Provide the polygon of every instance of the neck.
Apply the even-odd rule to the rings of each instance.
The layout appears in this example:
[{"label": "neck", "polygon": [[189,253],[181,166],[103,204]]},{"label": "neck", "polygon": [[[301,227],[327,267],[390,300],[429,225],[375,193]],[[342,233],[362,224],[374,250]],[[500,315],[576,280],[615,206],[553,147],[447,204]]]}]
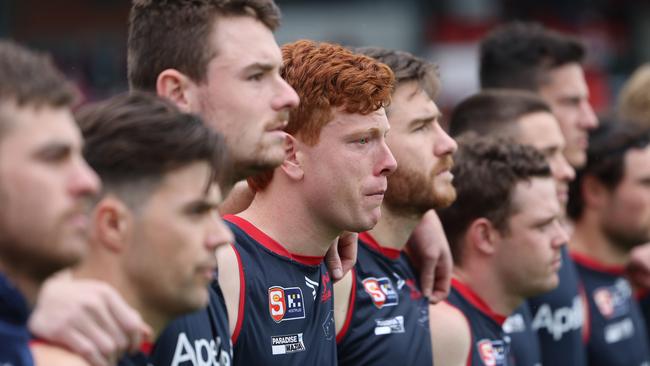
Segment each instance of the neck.
[{"label": "neck", "polygon": [[627,264],[631,254],[613,243],[611,241],[602,230],[600,225],[596,224],[596,218],[586,212],[581,219],[575,222],[573,234],[569,242],[569,247],[571,251],[590,257],[605,265],[612,266],[623,266]]},{"label": "neck", "polygon": [[159,305],[152,300],[143,298],[137,288],[134,281],[128,277],[126,273],[120,269],[122,265],[116,258],[98,258],[99,256],[89,255],[78,268],[74,270],[73,274],[75,278],[81,278],[97,280],[107,283],[115,290],[116,290],[126,303],[140,314],[145,323],[151,327],[152,331],[152,341],[153,343],[164,328],[174,317],[166,313],[159,309]]},{"label": "neck", "polygon": [[27,273],[21,271],[13,266],[6,265],[1,259],[0,261],[0,273],[7,277],[10,282],[16,287],[26,300],[31,309],[34,307],[39,292],[43,281],[35,278]]},{"label": "neck", "polygon": [[415,228],[424,216],[420,214],[399,214],[392,211],[383,204],[381,208],[382,214],[381,218],[375,227],[368,231],[380,246],[399,250],[403,249]]},{"label": "neck", "polygon": [[510,315],[523,303],[524,299],[522,296],[514,294],[508,291],[508,286],[505,286],[503,281],[499,279],[495,271],[490,270],[491,264],[486,262],[486,266],[458,267],[454,267],[453,273],[453,277],[464,283],[468,286],[496,313],[506,317]]},{"label": "neck", "polygon": [[249,208],[237,215],[250,222],[293,254],[316,257],[323,257],[335,241],[342,231],[324,223],[319,218],[314,216],[311,210],[302,203],[297,201],[294,194],[268,192],[272,185],[267,190],[257,193]]}]

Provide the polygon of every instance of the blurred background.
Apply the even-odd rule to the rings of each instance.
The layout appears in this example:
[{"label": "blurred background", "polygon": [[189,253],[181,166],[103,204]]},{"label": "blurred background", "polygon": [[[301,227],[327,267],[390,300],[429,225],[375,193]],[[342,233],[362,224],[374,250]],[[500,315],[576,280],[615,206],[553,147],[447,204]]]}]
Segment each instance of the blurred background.
[{"label": "blurred background", "polygon": [[[372,45],[409,51],[439,64],[444,87],[439,102],[443,110],[449,110],[461,99],[477,90],[477,41],[496,25],[511,20],[534,20],[553,28],[578,36],[587,45],[588,57],[585,67],[595,110],[602,113],[612,107],[621,85],[637,66],[650,60],[650,1],[638,0],[276,0],[283,13],[282,25],[276,35],[280,44],[302,38],[330,41],[353,46]],[[126,90],[126,57],[125,48],[129,0],[0,0],[0,38],[10,38],[53,54],[56,63],[79,85],[87,100],[97,100]]]}]

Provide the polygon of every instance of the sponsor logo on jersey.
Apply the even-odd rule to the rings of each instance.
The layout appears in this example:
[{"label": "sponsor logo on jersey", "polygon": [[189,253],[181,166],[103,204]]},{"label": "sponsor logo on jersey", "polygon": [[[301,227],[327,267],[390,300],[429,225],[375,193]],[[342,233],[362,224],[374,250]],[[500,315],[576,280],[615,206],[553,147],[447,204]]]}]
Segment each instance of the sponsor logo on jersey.
[{"label": "sponsor logo on jersey", "polygon": [[296,333],[298,334],[293,334],[277,336],[271,336],[272,354],[276,355],[292,353],[305,351],[306,349],[303,339],[303,333]]},{"label": "sponsor logo on jersey", "polygon": [[627,314],[629,311],[629,299],[631,298],[632,292],[628,282],[624,279],[620,279],[613,285],[600,287],[594,290],[593,295],[593,299],[601,314],[607,319],[621,316]]},{"label": "sponsor logo on jersey", "polygon": [[219,336],[214,339],[195,339],[191,342],[185,332],[181,332],[178,336],[173,358],[171,364],[173,366],[230,366],[232,363],[232,347],[230,353],[223,349],[222,345],[222,341]]},{"label": "sponsor logo on jersey", "polygon": [[375,319],[376,326],[374,331],[375,335],[382,335],[400,333],[405,333],[404,320],[404,316],[397,316],[393,318],[383,319]]},{"label": "sponsor logo on jersey", "polygon": [[526,325],[525,320],[522,314],[518,313],[514,313],[506,319],[502,327],[506,333],[517,333],[526,331]]},{"label": "sponsor logo on jersey", "polygon": [[497,340],[483,339],[478,341],[476,345],[478,353],[481,359],[486,366],[501,366],[506,365],[507,355],[507,348],[508,346],[506,342],[502,340]]},{"label": "sponsor logo on jersey", "polygon": [[273,286],[268,289],[269,307],[270,314],[273,320],[278,323],[286,320],[305,319],[305,313],[304,300],[302,290],[298,287],[285,288],[278,286]]},{"label": "sponsor logo on jersey", "polygon": [[365,290],[371,298],[375,306],[380,309],[384,307],[397,305],[399,300],[398,295],[393,286],[391,281],[386,277],[378,278],[371,277],[363,280],[362,282]]},{"label": "sponsor logo on jersey", "polygon": [[573,300],[572,306],[565,306],[554,309],[547,303],[540,306],[534,316],[532,324],[532,328],[536,331],[544,328],[551,335],[555,341],[561,340],[564,334],[582,329],[584,318],[584,308],[582,299],[580,295],[576,295]]},{"label": "sponsor logo on jersey", "polygon": [[630,318],[627,317],[622,320],[609,325],[605,326],[604,331],[604,338],[606,343],[611,344],[619,342],[633,337],[635,333],[634,324]]}]

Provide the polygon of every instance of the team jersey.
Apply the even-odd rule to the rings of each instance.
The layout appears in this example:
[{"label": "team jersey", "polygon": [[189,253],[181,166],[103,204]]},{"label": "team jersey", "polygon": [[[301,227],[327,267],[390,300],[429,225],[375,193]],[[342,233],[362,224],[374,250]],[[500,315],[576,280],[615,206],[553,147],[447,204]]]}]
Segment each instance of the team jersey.
[{"label": "team jersey", "polygon": [[413,269],[405,254],[401,251],[382,247],[367,233],[361,233],[359,237],[358,255],[356,263],[352,271],[353,281],[349,308],[344,325],[337,337],[339,365],[393,365],[432,366],[431,340],[428,315],[428,300],[423,297]]},{"label": "team jersey", "polygon": [[[536,297],[529,298],[527,302],[532,316],[532,328],[537,332],[543,365],[566,366],[586,366],[586,347],[585,340],[586,330],[584,326],[586,315],[586,304],[583,298],[582,286],[574,263],[570,256],[567,247],[563,246],[561,251],[562,259],[560,270],[558,271],[559,283],[558,287],[551,291]],[[513,348],[518,348],[516,340],[513,344]]]},{"label": "team jersey", "polygon": [[[650,329],[650,291],[646,290],[642,290],[635,295],[637,299],[645,322],[646,330]],[[648,337],[648,338],[650,342],[650,337]],[[650,349],[650,343],[649,346]]]},{"label": "team jersey", "polygon": [[30,335],[27,327],[27,323],[30,311],[27,301],[17,288],[0,272],[0,365],[22,366],[33,365],[33,359],[29,347]]},{"label": "team jersey", "polygon": [[639,307],[634,298],[630,284],[624,277],[624,268],[604,265],[591,258],[574,253],[572,255],[583,283],[589,308],[589,332],[587,346],[588,362],[589,366],[650,366],[650,355],[648,348],[646,329]]},{"label": "team jersey", "polygon": [[240,217],[230,215],[225,218],[235,237],[234,247],[238,260],[240,275],[240,293],[238,317],[232,339],[234,349],[235,365],[336,365],[335,327],[333,313],[333,291],[330,277],[322,257],[310,257],[293,254],[253,225]]},{"label": "team jersey", "polygon": [[151,362],[157,366],[232,366],[232,348],[227,314],[224,299],[216,279],[209,287],[209,302],[208,307],[176,319],[165,328],[156,341],[150,356]]},{"label": "team jersey", "polygon": [[154,363],[151,357],[152,348],[152,344],[148,343],[143,343],[140,348],[139,352],[130,355],[126,355],[119,360],[118,366],[157,366],[160,364]]},{"label": "team jersey", "polygon": [[514,365],[519,366],[541,366],[542,363],[537,333],[532,329],[532,317],[527,303],[524,303],[509,316],[503,324],[503,328],[510,340],[510,348]]},{"label": "team jersey", "polygon": [[470,288],[465,284],[454,278],[449,296],[446,301],[450,305],[458,309],[465,317],[468,323],[471,333],[471,347],[467,359],[466,365],[471,366],[508,366],[512,364],[510,361],[510,349],[509,338],[504,332],[503,327],[506,317],[496,313]]}]

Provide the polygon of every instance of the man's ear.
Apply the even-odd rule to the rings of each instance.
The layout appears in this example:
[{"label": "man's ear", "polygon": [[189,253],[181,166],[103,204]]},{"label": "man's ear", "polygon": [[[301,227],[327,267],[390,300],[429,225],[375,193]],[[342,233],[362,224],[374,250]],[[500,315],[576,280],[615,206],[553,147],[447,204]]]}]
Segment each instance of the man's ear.
[{"label": "man's ear", "polygon": [[156,83],[156,91],[158,95],[166,98],[173,102],[180,110],[186,113],[197,110],[198,106],[198,92],[196,84],[186,75],[175,69],[166,69],[158,75]]},{"label": "man's ear", "polygon": [[599,209],[608,204],[607,198],[609,195],[609,191],[595,176],[585,175],[580,183],[581,185],[581,193],[584,204],[584,208],[594,208]]},{"label": "man's ear", "polygon": [[293,136],[288,134],[287,134],[285,138],[284,149],[285,147],[285,159],[281,166],[282,171],[291,179],[298,181],[304,178],[304,172],[302,164],[302,153],[301,149],[304,145]]},{"label": "man's ear", "polygon": [[133,223],[133,212],[122,201],[113,196],[109,195],[101,200],[95,207],[93,218],[93,237],[104,247],[113,252],[120,252],[124,250],[128,244],[128,239]]},{"label": "man's ear", "polygon": [[500,237],[498,230],[494,226],[491,221],[486,218],[479,218],[472,222],[468,228],[466,237],[469,245],[473,247],[478,253],[489,256],[495,254],[497,243]]}]

